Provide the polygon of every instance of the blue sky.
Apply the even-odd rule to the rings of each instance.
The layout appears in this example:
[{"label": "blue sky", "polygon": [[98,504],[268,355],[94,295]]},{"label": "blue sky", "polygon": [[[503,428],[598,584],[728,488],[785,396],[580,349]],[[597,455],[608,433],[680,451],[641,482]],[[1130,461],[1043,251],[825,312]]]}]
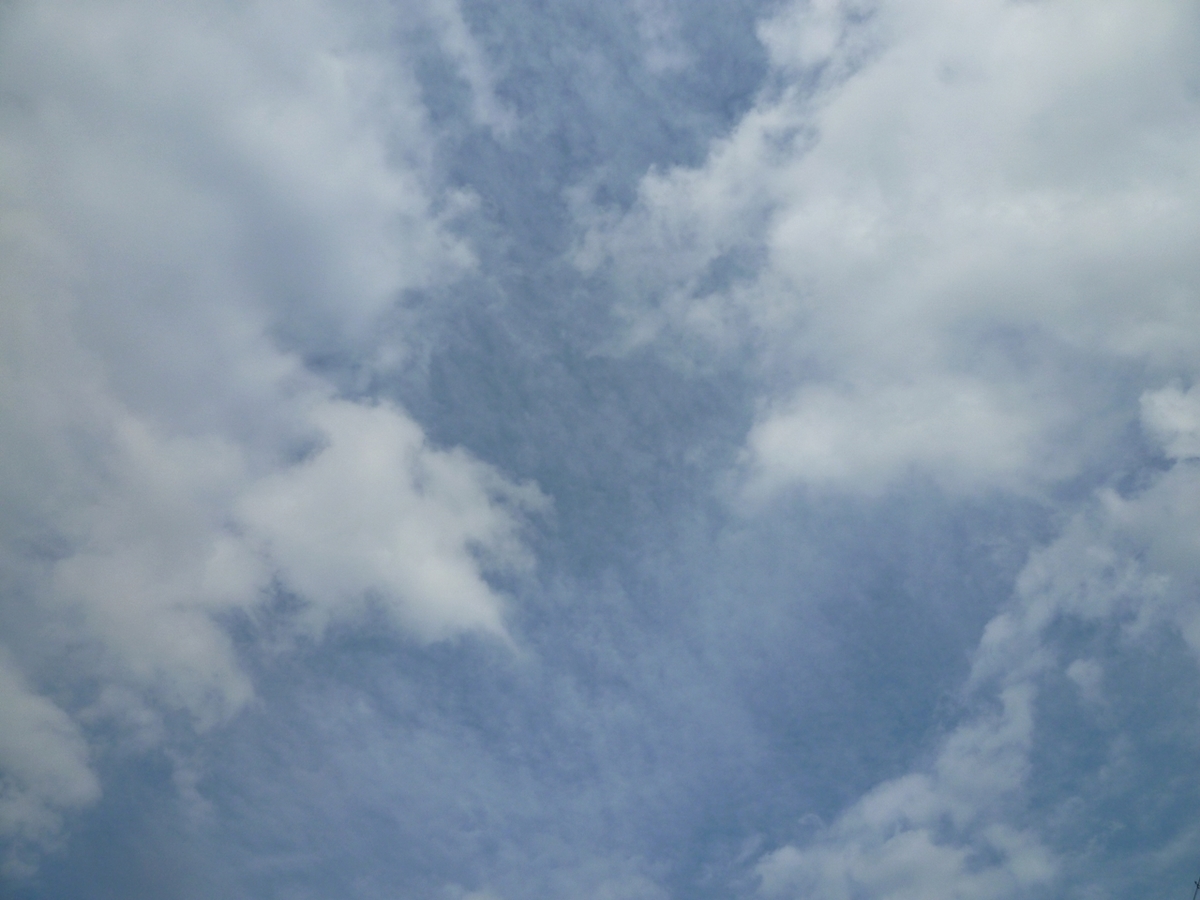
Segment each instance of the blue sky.
[{"label": "blue sky", "polygon": [[1200,386],[1200,12],[1183,0],[907,0],[512,2],[461,0],[174,3],[17,0],[0,11],[0,852],[0,895],[21,900],[91,897],[467,900],[826,900],[1183,897],[1200,868]]}]

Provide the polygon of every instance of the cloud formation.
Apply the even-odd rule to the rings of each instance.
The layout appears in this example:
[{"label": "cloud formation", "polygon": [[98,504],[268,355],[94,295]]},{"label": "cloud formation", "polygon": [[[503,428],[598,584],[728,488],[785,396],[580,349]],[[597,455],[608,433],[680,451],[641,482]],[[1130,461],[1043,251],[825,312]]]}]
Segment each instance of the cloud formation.
[{"label": "cloud formation", "polygon": [[1137,414],[1090,372],[1140,368],[1152,379],[1194,375],[1198,275],[1191,241],[1197,230],[1196,11],[1184,3],[954,3],[792,3],[759,27],[774,69],[758,103],[698,166],[648,174],[629,213],[596,221],[578,251],[582,266],[611,272],[623,289],[632,342],[671,333],[719,347],[752,348],[765,382],[761,413],[745,447],[751,491],[760,495],[794,483],[875,492],[915,472],[955,491],[1035,489],[1082,472]]},{"label": "cloud formation", "polygon": [[611,898],[1135,898],[1188,883],[1200,830],[1200,727],[1198,275],[1200,15],[1188,2],[759,0],[430,0],[162,5],[21,0],[0,12],[0,879],[12,896]]},{"label": "cloud formation", "polygon": [[[145,730],[145,710],[185,711],[200,730],[227,719],[255,693],[228,633],[231,615],[256,616],[283,592],[302,605],[295,625],[319,638],[330,621],[358,620],[375,607],[397,628],[429,641],[476,629],[504,637],[503,602],[486,575],[529,566],[519,533],[523,512],[545,505],[536,487],[516,485],[462,451],[431,446],[420,427],[396,404],[341,398],[337,386],[305,364],[305,354],[352,346],[366,353],[404,353],[403,341],[374,338],[381,317],[410,291],[456,277],[472,266],[472,254],[448,226],[464,199],[439,185],[431,163],[432,142],[412,74],[379,51],[394,14],[381,6],[259,3],[229,7],[127,3],[112,5],[21,3],[5,11],[2,36],[3,196],[0,433],[4,437],[3,556],[10,661],[3,668],[3,836],[33,845],[53,834],[53,812],[94,801],[99,791],[79,722],[111,719]],[[90,686],[92,704],[38,692],[38,682],[69,698],[71,679]],[[452,5],[435,13],[452,34],[457,11]]]},{"label": "cloud formation", "polygon": [[[1105,719],[1104,708],[1130,689],[1108,672],[1160,651],[1157,642],[1181,639],[1191,657],[1190,665],[1170,677],[1193,677],[1200,660],[1200,612],[1194,600],[1200,584],[1200,474],[1181,452],[1169,451],[1177,462],[1140,492],[1126,498],[1106,489],[1052,543],[1033,555],[1018,580],[1012,604],[988,623],[976,652],[965,701],[973,708],[942,742],[931,766],[877,786],[804,847],[786,846],[767,855],[757,866],[765,896],[918,898],[936,895],[969,898],[1061,896],[1068,875],[1096,884],[1084,871],[1104,851],[1094,847],[1070,865],[1056,855],[1049,840],[1062,810],[1049,809],[1036,775],[1035,747],[1056,730],[1053,704],[1039,696],[1054,679],[1073,682],[1090,719]],[[1164,405],[1189,426],[1168,436],[1168,448],[1196,438],[1197,398],[1168,389],[1145,397],[1151,423]],[[1130,752],[1127,722],[1110,723],[1104,765],[1114,767]],[[1091,655],[1082,656],[1067,635],[1073,630],[1113,633],[1112,641],[1092,641]],[[1091,788],[1104,795],[1121,790],[1110,774]],[[1153,805],[1159,787],[1140,786],[1137,801]],[[1173,709],[1170,718],[1194,715],[1195,709]]]},{"label": "cloud formation", "polygon": [[[1054,722],[1064,702],[1110,742],[1101,770],[1134,751],[1127,723],[1096,724],[1125,691],[1105,673],[1152,654],[1154,642],[1184,641],[1190,652],[1169,677],[1195,677],[1196,496],[1194,391],[1200,287],[1194,244],[1200,225],[1197,173],[1200,115],[1196,92],[1200,21],[1189,4],[1081,3],[814,2],[790,3],[759,27],[774,68],[756,104],[699,166],[651,171],[628,211],[590,211],[575,258],[583,270],[613,278],[622,296],[626,347],[665,347],[694,361],[715,351],[753,366],[760,382],[758,411],[742,452],[741,493],[752,502],[787,497],[793,487],[876,498],[913,481],[965,498],[1001,492],[1046,500],[1069,479],[1106,483],[1158,453],[1172,462],[1164,473],[1143,472],[1135,488],[1106,487],[1024,568],[1009,609],[990,621],[975,655],[958,722],[935,748],[930,762],[869,791],[808,842],[788,844],[763,856],[756,869],[763,895],[785,897],[1059,896],[1073,877],[1099,889],[1078,860],[1097,858],[1097,849],[1061,856],[1055,826],[1073,800],[1054,796],[1043,747],[1071,742]],[[1071,656],[1072,632],[1116,634],[1092,655]],[[1097,779],[1089,788],[1112,802],[1125,789]],[[1183,727],[1177,711],[1164,714],[1164,731]],[[1075,685],[1074,701],[1060,699],[1066,683]],[[1156,449],[1137,450],[1131,432]]]}]

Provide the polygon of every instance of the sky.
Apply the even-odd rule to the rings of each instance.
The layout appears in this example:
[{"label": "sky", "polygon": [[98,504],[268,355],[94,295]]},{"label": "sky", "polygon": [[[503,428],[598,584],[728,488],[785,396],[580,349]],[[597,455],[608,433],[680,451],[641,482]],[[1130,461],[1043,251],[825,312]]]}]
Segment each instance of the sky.
[{"label": "sky", "polygon": [[1200,869],[1200,7],[1186,0],[408,0],[12,0],[0,7],[0,893],[14,900],[133,898],[263,900],[1114,900],[1185,897]]}]

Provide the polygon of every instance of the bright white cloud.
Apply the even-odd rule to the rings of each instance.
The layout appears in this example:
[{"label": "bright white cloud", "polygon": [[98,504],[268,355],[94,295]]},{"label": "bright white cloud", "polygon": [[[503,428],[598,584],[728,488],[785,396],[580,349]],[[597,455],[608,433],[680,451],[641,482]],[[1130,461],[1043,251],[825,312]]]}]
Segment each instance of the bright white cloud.
[{"label": "bright white cloud", "polygon": [[312,414],[328,444],[308,460],[275,472],[251,487],[237,502],[236,513],[248,536],[280,570],[286,584],[311,601],[308,618],[316,625],[371,600],[426,638],[439,638],[463,629],[478,628],[504,634],[498,597],[481,576],[480,566],[489,562],[504,570],[530,563],[519,539],[514,510],[540,508],[545,500],[534,487],[516,487],[461,451],[440,451],[429,447],[419,427],[393,408],[332,401],[320,405]]},{"label": "bright white cloud", "polygon": [[[392,20],[383,8],[361,3],[337,10],[322,3],[160,4],[20,3],[5,11],[0,40],[0,292],[0,433],[6,448],[0,472],[0,570],[29,608],[5,613],[49,644],[21,647],[21,660],[52,660],[102,686],[96,703],[84,710],[65,710],[25,688],[17,671],[0,671],[0,767],[5,779],[1,835],[45,840],[57,813],[97,796],[78,722],[115,718],[144,737],[156,734],[153,708],[185,711],[201,729],[226,719],[254,693],[221,621],[234,612],[253,613],[278,585],[297,595],[316,634],[333,619],[356,619],[370,603],[424,640],[476,629],[503,636],[502,599],[484,575],[529,565],[517,533],[522,512],[545,503],[535,488],[515,486],[462,451],[432,448],[418,425],[395,405],[351,403],[302,366],[295,344],[368,346],[372,323],[407,290],[446,281],[472,265],[471,253],[447,226],[464,199],[439,189],[430,167],[433,142],[412,75],[376,51]],[[442,3],[436,14],[448,22],[458,11]]]},{"label": "bright white cloud", "polygon": [[1199,65],[1197,9],[1186,2],[923,2],[809,2],[789,4],[759,30],[774,63],[773,86],[699,167],[653,172],[643,180],[636,205],[624,216],[596,219],[579,250],[580,265],[608,268],[621,288],[635,341],[672,331],[727,347],[753,346],[769,387],[748,446],[747,463],[755,491],[797,482],[873,491],[916,470],[955,490],[1036,487],[1077,471],[1137,414],[1078,375],[1081,367],[1145,366],[1156,380],[1194,376],[1200,330],[1200,277],[1193,245],[1200,228],[1200,104],[1194,91]]},{"label": "bright white cloud", "polygon": [[[1014,471],[1028,470],[1037,447],[1033,424],[1024,416],[1018,398],[1004,397],[990,384],[975,379],[926,377],[916,384],[882,384],[868,389],[838,390],[821,386],[801,389],[782,406],[773,410],[753,427],[748,439],[748,457],[757,470],[752,492],[763,495],[791,481],[852,486],[869,491],[880,490],[908,467],[931,467],[943,483],[955,487],[969,486],[978,476],[1001,482]],[[1044,449],[1043,470],[1049,463],[1052,455]]]},{"label": "bright white cloud", "polygon": [[1168,456],[1175,460],[1200,458],[1200,386],[1195,385],[1186,392],[1175,386],[1143,394],[1141,399],[1143,420],[1149,430],[1161,441]]}]

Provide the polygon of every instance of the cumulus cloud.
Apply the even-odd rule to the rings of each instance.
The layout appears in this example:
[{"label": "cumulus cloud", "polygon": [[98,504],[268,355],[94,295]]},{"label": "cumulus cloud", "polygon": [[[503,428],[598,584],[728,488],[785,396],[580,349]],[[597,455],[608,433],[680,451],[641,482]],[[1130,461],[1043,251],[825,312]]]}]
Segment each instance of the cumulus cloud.
[{"label": "cumulus cloud", "polygon": [[[0,771],[0,836],[10,873],[25,873],[72,819],[85,825],[41,884],[50,894],[111,893],[517,896],[1141,896],[1086,871],[1191,866],[1197,704],[1198,394],[1196,12],[1188,3],[845,0],[769,3],[494,4],[438,0],[207,4],[20,0],[0,12]],[[549,575],[530,584],[526,519],[550,501],[445,438],[451,436],[556,486],[567,527],[543,537]],[[736,520],[711,501],[712,484],[739,458],[745,498],[787,501]],[[589,356],[612,296],[640,353],[626,360]],[[461,286],[441,345],[411,325]],[[572,272],[559,255],[571,213],[585,217]],[[419,346],[430,363],[423,383],[393,381]],[[467,632],[528,654],[480,654],[476,640],[428,646]],[[810,810],[829,822],[803,841],[789,823]],[[125,872],[137,854],[167,859],[166,871]],[[364,621],[400,639],[348,640]],[[1027,547],[1053,533],[1011,587]],[[588,210],[588,190],[621,206]],[[698,165],[696,150],[732,122]],[[173,788],[187,810],[163,809]]]},{"label": "cumulus cloud", "polygon": [[919,3],[806,2],[789,4],[759,28],[774,69],[758,102],[699,167],[650,172],[627,213],[597,213],[576,256],[582,267],[609,272],[621,288],[632,342],[682,336],[689,343],[752,351],[763,382],[761,412],[748,440],[746,462],[752,490],[770,492],[791,483],[874,491],[916,471],[956,491],[1034,488],[1081,471],[1139,412],[1081,373],[1144,366],[1160,381],[1195,371],[1199,277],[1192,245],[1198,226],[1197,12],[1189,3],[956,3],[928,0]]},{"label": "cumulus cloud", "polygon": [[[5,10],[0,40],[0,170],[0,343],[0,431],[7,449],[0,475],[0,568],[14,601],[4,611],[13,663],[0,671],[4,837],[47,839],[58,812],[96,798],[82,725],[108,716],[150,735],[154,708],[185,712],[199,729],[225,720],[254,694],[225,626],[231,613],[251,614],[280,589],[296,595],[303,609],[298,624],[317,636],[331,620],[355,620],[373,603],[399,628],[429,640],[477,629],[503,636],[502,599],[486,575],[529,565],[518,534],[523,511],[545,503],[535,488],[517,486],[460,450],[435,448],[403,409],[386,403],[353,403],[303,363],[306,352],[352,345],[369,354],[378,318],[407,291],[451,280],[472,266],[472,254],[449,226],[465,200],[440,186],[432,165],[433,140],[412,74],[380,52],[379,37],[394,29],[391,12],[374,5],[130,3],[18,3]],[[87,709],[54,705],[20,670],[100,685],[98,700]],[[451,32],[458,7],[441,3],[435,13]]]},{"label": "cumulus cloud", "polygon": [[[582,269],[612,278],[625,302],[626,342],[720,354],[755,367],[760,387],[758,410],[742,453],[746,497],[761,500],[795,485],[876,495],[912,475],[960,496],[998,489],[1024,495],[1088,471],[1110,479],[1121,434],[1140,430],[1174,464],[1128,493],[1102,489],[1024,569],[1009,606],[989,623],[976,650],[957,725],[933,748],[931,761],[868,792],[807,843],[789,844],[763,857],[757,868],[762,894],[785,897],[1061,896],[1065,877],[1102,850],[1064,849],[1055,824],[1093,800],[1047,775],[1049,746],[1078,748],[1079,736],[1055,721],[1062,707],[1105,738],[1096,770],[1076,761],[1070,777],[1111,801],[1138,736],[1111,711],[1131,701],[1109,672],[1144,665],[1163,641],[1183,642],[1190,661],[1171,677],[1194,678],[1197,654],[1198,417],[1195,391],[1200,278],[1192,245],[1200,227],[1200,112],[1195,91],[1200,20],[1189,3],[917,3],[812,1],[788,3],[758,29],[773,70],[756,104],[699,166],[650,171],[628,211],[593,210],[575,257]],[[1163,733],[1177,729],[1195,709],[1163,711]]]},{"label": "cumulus cloud", "polygon": [[311,602],[308,616],[319,624],[364,601],[375,600],[397,620],[427,638],[439,638],[463,629],[480,628],[499,634],[505,632],[496,595],[481,575],[481,566],[490,563],[505,570],[531,563],[519,539],[516,511],[542,508],[545,498],[532,486],[515,486],[461,451],[438,451],[429,447],[419,426],[393,408],[331,401],[312,412],[329,444],[310,459],[268,475],[237,500],[236,515],[248,535],[278,567],[286,583]]},{"label": "cumulus cloud", "polygon": [[751,493],[764,496],[793,481],[851,486],[872,492],[881,490],[906,470],[932,469],[943,483],[953,487],[969,486],[977,478],[1002,480],[1011,473],[1027,470],[1037,462],[1048,464],[1050,460],[1033,460],[1034,427],[1014,398],[1000,397],[992,384],[974,379],[926,377],[916,384],[881,384],[866,388],[840,390],[822,386],[802,389],[755,424],[748,437],[747,456],[757,471]]}]

